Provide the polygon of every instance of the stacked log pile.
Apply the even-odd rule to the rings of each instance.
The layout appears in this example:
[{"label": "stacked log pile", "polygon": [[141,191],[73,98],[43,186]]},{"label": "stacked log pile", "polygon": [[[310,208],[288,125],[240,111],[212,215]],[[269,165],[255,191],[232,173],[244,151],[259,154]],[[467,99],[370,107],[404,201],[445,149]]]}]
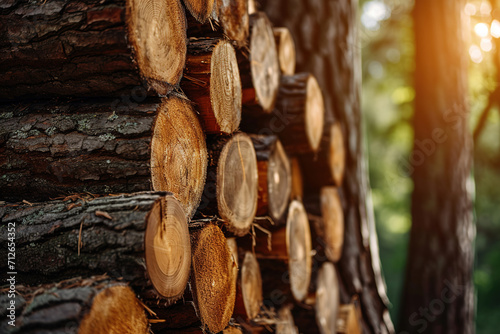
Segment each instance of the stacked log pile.
[{"label": "stacked log pile", "polygon": [[[3,261],[0,270],[14,274],[16,294],[2,293],[0,329],[9,333],[261,333],[361,333],[362,323],[357,298],[340,303],[343,292],[341,259],[345,235],[342,185],[345,167],[344,138],[341,125],[329,118],[320,84],[311,73],[295,73],[295,45],[287,28],[273,27],[265,13],[257,11],[255,2],[243,0],[108,0],[56,0],[43,3],[21,0],[4,4],[0,10],[0,50],[0,170],[0,255],[3,260],[16,253],[12,262]],[[15,326],[8,322],[9,304],[15,303]]]}]

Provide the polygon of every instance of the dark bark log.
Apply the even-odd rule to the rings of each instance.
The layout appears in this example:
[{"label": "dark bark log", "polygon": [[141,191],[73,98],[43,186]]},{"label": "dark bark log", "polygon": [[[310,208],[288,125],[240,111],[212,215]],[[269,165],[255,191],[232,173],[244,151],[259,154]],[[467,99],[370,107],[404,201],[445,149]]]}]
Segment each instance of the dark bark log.
[{"label": "dark bark log", "polygon": [[202,127],[206,133],[219,133],[230,134],[238,129],[241,119],[241,84],[235,51],[230,43],[221,39],[208,38],[204,39],[190,39],[188,47],[188,54],[184,74],[184,78],[181,82],[181,88],[189,99],[196,104],[196,109],[199,114]]},{"label": "dark bark log", "polygon": [[291,76],[281,76],[281,84],[276,102],[276,107],[271,114],[257,114],[244,108],[244,113],[241,126],[243,130],[254,133],[272,135],[278,135],[288,153],[293,155],[302,153],[315,152],[319,149],[319,146],[322,135],[324,123],[324,106],[322,93],[315,78],[307,73],[302,73]]},{"label": "dark bark log", "polygon": [[[365,294],[368,301],[362,305],[363,322],[366,326],[368,332],[378,332],[383,326],[390,332],[394,331],[391,321],[386,316],[388,302],[382,277],[378,252],[377,238],[368,193],[369,186],[362,145],[361,116],[359,99],[361,72],[358,21],[357,13],[359,1],[351,0],[327,1],[323,0],[315,1],[312,7],[310,1],[302,0],[294,0],[292,5],[288,0],[261,0],[262,7],[276,26],[285,26],[290,30],[296,42],[297,71],[309,71],[317,78],[324,95],[326,114],[332,113],[342,129],[345,141],[346,171],[341,189],[347,200],[344,206],[345,226],[345,236],[343,254],[339,264],[339,280],[348,295]],[[361,264],[366,268],[365,279],[361,282],[359,268]]]},{"label": "dark bark log", "polygon": [[[125,283],[109,279],[104,275],[84,279],[78,278],[44,286],[24,287],[20,285],[16,286],[15,322],[15,327],[8,323],[9,319],[2,316],[0,327],[1,333],[18,333],[35,334],[54,333],[81,334],[112,333],[145,334],[149,333],[149,326],[144,309],[133,292]],[[7,292],[0,299],[2,311],[6,310],[10,303]]]},{"label": "dark bark log", "polygon": [[[178,0],[150,1],[150,6],[142,6],[139,0],[114,0],[103,3],[96,0],[56,0],[49,3],[38,3],[19,0],[10,2],[2,7],[0,31],[0,100],[54,96],[129,96],[137,90],[146,95],[146,88],[152,88],[159,94],[166,94],[179,82],[185,62],[186,44],[184,11]],[[150,34],[150,30],[156,30],[156,34]]]},{"label": "dark bark log", "polygon": [[[416,93],[414,123],[415,135],[413,151],[409,158],[410,168],[408,172],[412,177],[414,185],[412,199],[412,225],[410,233],[409,251],[399,324],[401,329],[412,333],[422,331],[437,333],[474,333],[475,298],[473,280],[475,226],[472,215],[472,183],[471,176],[472,154],[472,141],[469,126],[469,106],[467,96],[467,75],[468,63],[462,31],[465,27],[461,17],[466,1],[424,1],[416,2],[414,11],[416,48]],[[416,313],[423,308],[429,311],[428,316]]]},{"label": "dark bark log", "polygon": [[[190,258],[190,243],[186,217],[180,204],[169,194],[167,198],[164,193],[143,193],[132,195],[100,197],[88,200],[80,199],[42,203],[32,205],[4,205],[0,207],[1,224],[0,229],[7,231],[7,227],[16,227],[16,263],[17,279],[26,284],[39,284],[76,276],[88,276],[107,273],[112,277],[125,279],[137,292],[146,298],[161,298],[171,303],[182,296],[189,276]],[[8,234],[3,232],[0,241],[2,256],[6,257]],[[7,261],[0,268],[6,273]]]},{"label": "dark bark log", "polygon": [[[168,190],[174,192],[184,206],[188,215],[198,205],[203,188],[207,162],[204,136],[196,116],[188,103],[178,98],[172,97],[161,102],[155,99],[150,102],[121,104],[116,101],[77,101],[9,104],[1,106],[0,136],[0,191],[4,200],[44,200],[73,193],[88,192],[98,194],[131,192],[149,190]],[[175,156],[166,156],[166,151],[176,151]],[[182,174],[177,173],[180,168],[189,172]],[[181,127],[183,132],[174,132]]]}]

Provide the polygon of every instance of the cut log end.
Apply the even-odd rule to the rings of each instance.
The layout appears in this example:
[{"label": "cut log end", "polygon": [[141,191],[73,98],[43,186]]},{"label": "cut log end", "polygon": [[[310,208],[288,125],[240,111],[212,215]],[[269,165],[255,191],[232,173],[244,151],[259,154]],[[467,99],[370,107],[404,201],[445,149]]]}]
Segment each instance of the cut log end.
[{"label": "cut log end", "polygon": [[299,302],[304,300],[307,296],[310,282],[312,267],[312,247],[311,234],[307,214],[302,203],[299,201],[295,200],[291,202],[288,213],[286,230],[287,250],[289,262],[290,286],[293,296]]},{"label": "cut log end", "polygon": [[153,189],[157,191],[167,191],[172,192],[182,205],[187,216],[191,216],[195,213],[203,192],[208,161],[205,137],[197,117],[189,102],[180,98],[173,96],[164,100],[158,111],[158,115],[155,123],[151,145],[151,172]]},{"label": "cut log end", "polygon": [[307,94],[305,110],[305,119],[306,133],[311,149],[316,152],[319,148],[321,137],[323,132],[324,120],[324,104],[322,92],[316,79],[314,76],[310,75],[307,82]]},{"label": "cut log end", "polygon": [[302,173],[300,165],[298,158],[294,157],[291,161],[292,184],[291,194],[291,198],[292,200],[297,199],[302,200],[303,196],[303,182]]},{"label": "cut log end", "polygon": [[271,217],[276,220],[280,219],[285,211],[289,201],[291,190],[291,168],[289,159],[280,141],[277,139],[269,160],[267,176],[269,203],[269,212]]},{"label": "cut log end", "polygon": [[160,94],[167,94],[180,80],[185,63],[186,51],[186,22],[184,10],[178,0],[167,0],[163,1],[155,0],[129,0],[127,7],[127,13],[129,36],[130,42],[134,49],[137,61],[142,75],[146,80],[151,88],[155,89]]},{"label": "cut log end", "polygon": [[214,47],[211,63],[210,96],[213,112],[220,132],[230,134],[237,130],[241,120],[242,94],[241,83],[236,55],[233,47],[228,41],[221,41]]},{"label": "cut log end", "polygon": [[257,260],[254,254],[250,252],[246,252],[243,262],[241,272],[241,287],[245,310],[248,319],[254,319],[259,313],[261,305],[263,301],[262,286],[262,282],[260,268]]},{"label": "cut log end", "polygon": [[328,259],[333,262],[337,262],[340,258],[342,253],[344,234],[344,222],[343,209],[337,187],[323,187],[321,190],[321,209],[323,221],[323,229],[322,234],[324,237],[325,247],[325,253]]},{"label": "cut log end", "polygon": [[341,186],[343,179],[345,167],[345,152],[344,141],[340,124],[336,123],[331,126],[330,135],[330,140],[329,163],[332,175],[334,181],[337,186]]},{"label": "cut log end", "polygon": [[217,226],[210,224],[203,228],[194,238],[192,251],[193,285],[193,291],[199,315],[202,322],[211,332],[221,332],[227,325],[232,315],[235,301],[236,290],[234,273],[233,269],[235,265],[230,251],[227,245],[226,240],[222,232]]},{"label": "cut log end", "polygon": [[319,270],[317,280],[316,298],[315,307],[316,321],[321,333],[323,334],[332,333],[336,333],[336,323],[340,300],[339,299],[339,291],[337,277],[333,263],[325,262]]},{"label": "cut log end", "polygon": [[189,277],[191,261],[191,250],[189,232],[184,210],[177,200],[172,196],[167,196],[164,200],[156,204],[148,218],[145,236],[145,254],[148,276],[152,284],[160,296],[164,297],[168,303],[172,303],[182,297]]},{"label": "cut log end", "polygon": [[257,100],[265,112],[271,112],[275,102],[279,86],[279,78],[280,74],[277,50],[271,24],[266,16],[262,13],[251,14],[252,30],[250,41],[250,65],[253,84]]},{"label": "cut log end", "polygon": [[185,5],[193,17],[201,23],[205,23],[209,18],[213,12],[215,0],[184,0]]},{"label": "cut log end", "polygon": [[291,311],[291,307],[293,306],[287,305],[281,308],[278,312],[278,320],[276,326],[276,333],[279,334],[298,334],[299,332],[296,326],[295,327],[294,319]]},{"label": "cut log end", "polygon": [[246,134],[240,133],[234,136],[225,144],[220,155],[217,170],[217,201],[219,214],[226,223],[229,230],[239,236],[246,234],[249,231],[257,210],[258,182],[258,174],[256,154],[251,140]]},{"label": "cut log end", "polygon": [[281,27],[277,28],[273,28],[275,40],[277,47],[278,57],[280,68],[282,73],[286,75],[292,75],[295,73],[296,61],[295,46],[293,38],[288,28]]},{"label": "cut log end", "polygon": [[142,333],[144,334],[149,332],[149,324],[143,308],[137,299],[134,293],[128,286],[122,285],[117,285],[104,289],[95,296],[90,311],[84,318],[79,328],[78,333],[84,334],[105,333]]},{"label": "cut log end", "polygon": [[236,41],[239,47],[245,45],[245,44],[249,34],[249,22],[248,3],[244,0],[217,0],[218,18],[224,30],[224,32],[228,39]]}]

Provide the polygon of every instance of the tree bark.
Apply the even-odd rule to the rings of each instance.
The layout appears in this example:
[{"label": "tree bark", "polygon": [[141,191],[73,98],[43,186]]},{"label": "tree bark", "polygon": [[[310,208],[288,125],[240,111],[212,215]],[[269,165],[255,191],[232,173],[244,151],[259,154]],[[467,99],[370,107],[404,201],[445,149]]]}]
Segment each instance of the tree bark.
[{"label": "tree bark", "polygon": [[[143,81],[158,94],[167,94],[180,80],[185,61],[186,45],[186,28],[184,11],[178,0],[152,0],[149,6],[142,6],[139,0],[114,0],[104,3],[94,0],[57,0],[42,4],[20,0],[10,2],[2,7],[0,33],[0,84],[0,100],[54,96],[91,96],[95,97],[110,96],[129,96],[137,91],[146,94]],[[158,33],[149,34],[153,30]]]},{"label": "tree bark", "polygon": [[[149,333],[149,324],[144,309],[133,292],[125,283],[110,279],[103,275],[83,279],[76,278],[49,285],[31,287],[16,286],[16,314],[15,327],[8,324],[9,319],[3,317],[0,327],[3,333],[22,333],[33,334],[52,333],[85,334],[104,333],[145,334]],[[9,306],[9,300],[6,293],[0,300],[3,311]]]},{"label": "tree bark", "polygon": [[257,215],[262,216],[269,215],[272,220],[276,223],[282,219],[289,203],[291,190],[291,169],[290,162],[284,149],[279,140],[276,136],[250,135],[257,155],[259,179],[258,196]]},{"label": "tree bark", "polygon": [[[275,25],[287,27],[296,41],[297,72],[309,71],[317,78],[324,97],[326,115],[332,114],[341,127],[345,142],[346,171],[341,189],[347,201],[344,206],[345,228],[345,236],[342,256],[339,262],[339,284],[345,288],[342,303],[350,303],[350,296],[358,295],[363,296],[361,305],[363,326],[367,332],[393,332],[394,328],[387,314],[388,301],[384,282],[381,273],[378,245],[369,193],[369,186],[362,144],[360,101],[361,68],[358,29],[358,0],[319,1],[294,0],[293,4],[288,0],[260,0],[263,9]],[[363,277],[360,272],[360,268],[364,268]]]},{"label": "tree bark", "polygon": [[[45,200],[74,193],[88,192],[97,194],[118,193],[151,190],[171,190],[185,207],[186,214],[190,215],[199,203],[203,189],[207,163],[206,146],[203,132],[189,103],[174,96],[161,102],[156,99],[148,103],[123,105],[108,101],[71,101],[63,103],[50,102],[9,104],[2,106],[0,125],[0,188],[3,200],[17,201],[26,200]],[[183,131],[175,131],[182,127]]]},{"label": "tree bark", "polygon": [[468,63],[464,45],[462,17],[465,1],[416,1],[414,12],[416,47],[416,61],[415,82],[416,92],[414,124],[415,134],[413,151],[409,158],[410,166],[409,172],[414,182],[412,201],[412,224],[410,235],[409,251],[399,324],[401,329],[412,333],[424,331],[438,333],[474,333],[474,292],[472,279],[474,255],[475,224],[473,220],[471,195],[473,184],[471,179],[472,143],[469,127],[469,108],[467,96],[467,73]]},{"label": "tree bark", "polygon": [[[18,280],[26,284],[36,284],[49,282],[78,275],[86,277],[106,273],[115,278],[123,278],[142,296],[165,300],[170,303],[182,297],[189,276],[190,258],[190,244],[188,228],[184,211],[175,198],[170,195],[166,198],[164,193],[141,193],[141,194],[101,197],[89,200],[81,199],[41,203],[33,205],[4,205],[0,207],[2,228],[16,227],[16,254],[15,266]],[[6,256],[8,234],[3,232],[0,241],[2,256]],[[0,268],[6,273],[7,261]]]},{"label": "tree bark", "polygon": [[241,119],[241,84],[235,51],[230,43],[220,39],[208,38],[204,39],[190,39],[188,47],[188,53],[184,78],[181,82],[181,87],[189,99],[196,104],[196,109],[199,113],[201,124],[205,132],[210,134],[219,133],[230,134],[238,129]]}]

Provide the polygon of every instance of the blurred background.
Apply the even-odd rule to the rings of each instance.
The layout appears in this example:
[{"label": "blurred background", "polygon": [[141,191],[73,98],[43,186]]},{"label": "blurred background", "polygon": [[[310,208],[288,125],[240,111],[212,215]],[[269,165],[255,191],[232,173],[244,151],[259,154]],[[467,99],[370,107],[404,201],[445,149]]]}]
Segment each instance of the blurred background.
[{"label": "blurred background", "polygon": [[[369,158],[369,170],[382,263],[390,300],[392,304],[390,311],[393,320],[397,320],[404,274],[411,220],[410,206],[413,187],[412,179],[405,172],[405,163],[408,159],[413,143],[413,132],[412,121],[415,93],[413,86],[414,58],[414,44],[412,14],[413,0],[360,0],[361,37],[363,62],[363,73],[362,106]],[[500,100],[498,91],[500,34],[500,6],[493,1],[469,1],[465,8],[465,19],[470,35],[465,52],[469,54],[469,96],[471,111],[471,131],[475,134],[474,165],[473,169],[476,187],[474,212],[477,228],[474,279],[477,307],[476,323],[477,333],[498,333],[500,326],[500,284],[500,251],[500,172],[500,110],[496,102]]]}]

